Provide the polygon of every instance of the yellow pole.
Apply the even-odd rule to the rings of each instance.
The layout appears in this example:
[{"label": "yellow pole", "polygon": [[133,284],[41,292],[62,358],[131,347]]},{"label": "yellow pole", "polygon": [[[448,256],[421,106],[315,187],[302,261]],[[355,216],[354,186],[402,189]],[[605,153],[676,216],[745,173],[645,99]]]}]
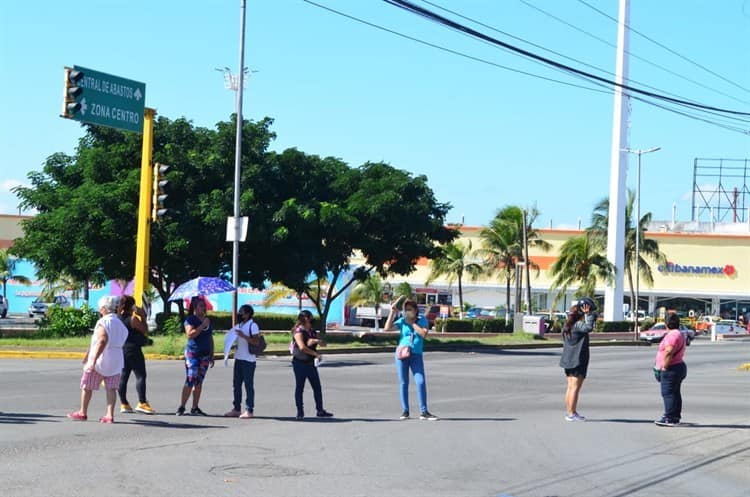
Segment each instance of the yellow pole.
[{"label": "yellow pole", "polygon": [[156,110],[149,108],[144,108],[144,118],[141,171],[136,254],[134,287],[133,296],[138,306],[143,308],[143,295],[148,282],[150,229],[153,173],[152,166],[153,138],[153,123]]}]

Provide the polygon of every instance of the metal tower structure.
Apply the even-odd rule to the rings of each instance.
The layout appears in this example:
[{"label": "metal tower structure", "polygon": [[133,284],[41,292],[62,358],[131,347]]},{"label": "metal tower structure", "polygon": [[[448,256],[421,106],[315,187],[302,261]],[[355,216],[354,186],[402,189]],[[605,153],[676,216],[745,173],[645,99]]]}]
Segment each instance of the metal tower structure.
[{"label": "metal tower structure", "polygon": [[743,223],[750,222],[750,159],[724,159],[694,158],[694,167],[692,201],[692,221],[699,222],[706,220],[711,223]]}]

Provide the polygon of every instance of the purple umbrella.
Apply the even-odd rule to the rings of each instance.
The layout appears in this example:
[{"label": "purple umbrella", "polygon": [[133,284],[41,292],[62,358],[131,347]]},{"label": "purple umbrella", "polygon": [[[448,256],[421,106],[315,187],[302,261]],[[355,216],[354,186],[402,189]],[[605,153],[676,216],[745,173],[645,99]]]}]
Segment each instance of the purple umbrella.
[{"label": "purple umbrella", "polygon": [[234,286],[222,279],[217,277],[197,277],[182,284],[175,289],[168,300],[171,301],[178,301],[184,299],[202,295],[208,295],[227,292],[236,290]]}]

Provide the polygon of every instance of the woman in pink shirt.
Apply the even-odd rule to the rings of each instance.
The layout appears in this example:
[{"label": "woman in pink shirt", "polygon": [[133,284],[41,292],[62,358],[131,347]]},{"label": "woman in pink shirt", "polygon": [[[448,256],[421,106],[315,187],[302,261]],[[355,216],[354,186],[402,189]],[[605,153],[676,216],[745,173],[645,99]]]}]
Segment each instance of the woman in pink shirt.
[{"label": "woman in pink shirt", "polygon": [[681,384],[687,374],[687,367],[683,360],[686,344],[685,339],[679,328],[680,324],[679,317],[673,313],[668,316],[666,324],[669,331],[660,342],[655,363],[655,369],[659,371],[658,378],[660,382],[664,406],[664,415],[654,423],[660,426],[676,426],[680,424],[682,407]]}]

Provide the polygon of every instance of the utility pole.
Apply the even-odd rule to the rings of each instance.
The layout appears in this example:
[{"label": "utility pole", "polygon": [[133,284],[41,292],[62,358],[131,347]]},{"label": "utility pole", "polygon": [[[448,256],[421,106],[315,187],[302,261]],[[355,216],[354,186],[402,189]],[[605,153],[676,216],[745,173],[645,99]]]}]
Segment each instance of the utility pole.
[{"label": "utility pole", "polygon": [[628,58],[627,54],[629,42],[629,0],[620,0],[618,26],[616,68],[614,99],[610,179],[607,245],[607,259],[615,266],[615,275],[612,282],[605,285],[604,320],[609,321],[622,321],[623,308],[625,219],[626,191],[627,155],[623,150],[628,147],[628,112],[627,108],[628,98],[620,85],[624,85],[628,80]]},{"label": "utility pole", "polygon": [[139,307],[143,307],[143,298],[145,290],[148,284],[151,216],[152,204],[153,172],[152,167],[153,139],[153,124],[156,111],[150,108],[144,108],[144,117],[142,147],[142,157],[140,181],[140,192],[138,218],[136,248],[135,276],[134,281],[133,297]]}]

